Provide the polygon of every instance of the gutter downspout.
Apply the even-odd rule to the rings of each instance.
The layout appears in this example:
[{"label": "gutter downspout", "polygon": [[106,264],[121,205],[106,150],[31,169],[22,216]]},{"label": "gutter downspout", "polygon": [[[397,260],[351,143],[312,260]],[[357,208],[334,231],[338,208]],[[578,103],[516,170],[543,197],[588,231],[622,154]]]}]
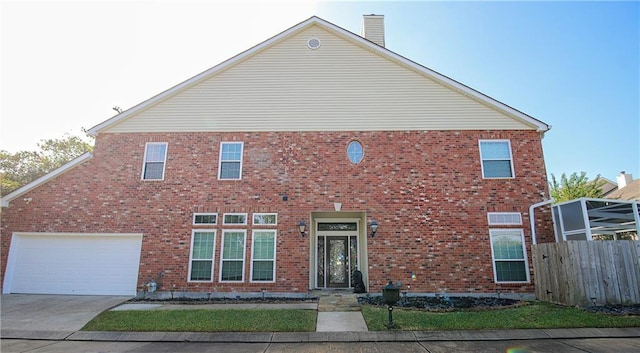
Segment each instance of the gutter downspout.
[{"label": "gutter downspout", "polygon": [[[535,225],[535,220],[534,213],[535,208],[536,208],[550,204],[554,202],[553,198],[531,205],[529,209],[530,222],[532,238],[532,244],[537,244],[536,238]],[[553,213],[552,215],[552,220],[553,218]]]}]

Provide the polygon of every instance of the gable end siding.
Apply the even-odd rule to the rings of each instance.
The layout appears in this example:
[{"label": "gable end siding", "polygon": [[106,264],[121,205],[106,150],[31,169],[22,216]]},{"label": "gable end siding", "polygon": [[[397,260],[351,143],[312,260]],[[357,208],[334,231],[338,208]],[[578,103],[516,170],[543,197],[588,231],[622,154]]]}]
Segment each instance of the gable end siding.
[{"label": "gable end siding", "polygon": [[[344,39],[318,26],[312,26],[182,91],[101,132],[145,132],[228,131],[347,131],[459,130],[483,130],[487,129],[528,130],[536,129],[468,97],[396,62],[372,52],[362,46]],[[318,50],[310,50],[307,46],[307,39],[317,37],[323,43]]]}]

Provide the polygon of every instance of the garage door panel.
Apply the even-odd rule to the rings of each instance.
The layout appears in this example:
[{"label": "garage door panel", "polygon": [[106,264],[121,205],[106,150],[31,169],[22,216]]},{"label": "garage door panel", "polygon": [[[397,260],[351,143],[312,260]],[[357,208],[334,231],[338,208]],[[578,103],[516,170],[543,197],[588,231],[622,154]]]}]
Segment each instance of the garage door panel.
[{"label": "garage door panel", "polygon": [[105,235],[96,234],[86,235],[56,233],[43,235],[37,234],[15,234],[12,243],[12,248],[9,257],[8,273],[12,269],[13,273],[5,276],[5,290],[15,293],[65,294],[90,295],[135,295],[137,282],[142,234],[128,235],[115,234]]}]

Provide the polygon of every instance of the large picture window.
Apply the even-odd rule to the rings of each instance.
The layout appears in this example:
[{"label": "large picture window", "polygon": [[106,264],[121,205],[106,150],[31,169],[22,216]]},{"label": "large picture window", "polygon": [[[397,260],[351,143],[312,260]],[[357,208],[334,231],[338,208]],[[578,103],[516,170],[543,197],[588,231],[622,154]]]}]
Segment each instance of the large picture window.
[{"label": "large picture window", "polygon": [[252,246],[253,248],[252,254],[251,275],[251,282],[275,282],[275,252],[276,230],[253,230]]},{"label": "large picture window", "polygon": [[514,174],[510,144],[509,140],[480,140],[480,150],[482,165],[483,178],[513,178]]},{"label": "large picture window", "polygon": [[241,179],[243,146],[243,142],[221,142],[219,165],[218,179],[237,180]]},{"label": "large picture window", "polygon": [[235,230],[233,231],[224,231],[223,233],[220,279],[221,282],[244,282],[244,264],[245,244],[246,232],[243,230]]},{"label": "large picture window", "polygon": [[145,152],[143,164],[142,179],[145,180],[163,180],[167,153],[167,143],[147,143],[145,147]]},{"label": "large picture window", "polygon": [[491,246],[494,268],[494,278],[497,283],[524,283],[529,282],[529,273],[524,245],[524,237],[521,229],[490,229]]},{"label": "large picture window", "polygon": [[211,230],[205,231],[193,231],[192,235],[189,274],[189,281],[200,281],[211,282],[213,277],[214,250],[215,246],[215,231]]}]

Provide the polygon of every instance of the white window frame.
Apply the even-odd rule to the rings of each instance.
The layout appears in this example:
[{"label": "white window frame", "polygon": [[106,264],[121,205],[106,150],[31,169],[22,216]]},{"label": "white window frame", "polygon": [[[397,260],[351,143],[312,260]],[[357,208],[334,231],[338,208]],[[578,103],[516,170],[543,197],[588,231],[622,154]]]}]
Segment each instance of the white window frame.
[{"label": "white window frame", "polygon": [[[490,241],[490,245],[492,258],[492,262],[494,277],[494,282],[502,284],[521,284],[530,283],[530,277],[528,260],[527,249],[524,236],[524,233],[522,229],[511,229],[507,228],[503,229],[499,228],[489,229]],[[519,233],[520,238],[522,246],[523,256],[523,260],[515,259],[500,259],[496,260],[494,252],[493,241],[495,235],[496,237],[497,233],[505,233],[503,232],[515,233]],[[498,281],[498,275],[496,267],[496,261],[523,261],[525,267],[526,279],[525,281]]]},{"label": "white window frame", "polygon": [[[488,223],[490,226],[499,225],[522,225],[522,216],[520,212],[488,212],[487,215]],[[503,222],[498,220],[496,221],[492,221],[492,216],[500,218],[502,215],[506,218],[517,216],[518,220],[518,221],[513,222],[507,221],[509,220]]]},{"label": "white window frame", "polygon": [[[164,180],[165,173],[166,169],[166,161],[168,153],[168,142],[146,142],[145,147],[143,161],[141,176],[141,180],[146,181],[160,181]],[[146,167],[148,162],[151,163],[157,163],[161,161],[148,161],[148,150],[150,145],[164,145],[165,147],[164,159],[162,161],[163,165],[162,172],[162,177],[158,179],[149,179],[145,178]]]},{"label": "white window frame", "polygon": [[[224,213],[223,216],[223,225],[247,225],[248,214],[246,213]],[[244,222],[242,223],[233,223],[227,222],[226,217],[229,216],[244,216]]]},{"label": "white window frame", "polygon": [[[193,225],[217,225],[218,223],[218,214],[216,213],[194,213],[193,216]],[[215,222],[211,223],[197,223],[196,221],[196,217],[198,216],[215,216],[216,219]]]},{"label": "white window frame", "polygon": [[[266,227],[273,226],[277,226],[278,222],[278,214],[276,213],[253,213],[252,216],[252,225],[255,226]],[[274,215],[275,217],[275,223],[263,224],[265,223],[257,223],[255,222],[256,216],[261,216],[263,215]]]},{"label": "white window frame", "polygon": [[[259,229],[252,231],[252,245],[251,254],[250,277],[250,283],[276,283],[276,273],[277,243],[277,231],[274,229]],[[261,259],[254,259],[255,245],[255,237],[257,231],[262,233],[269,232],[273,233],[274,237],[273,244],[273,260]],[[272,280],[254,280],[254,262],[258,261],[263,262],[273,261]]]},{"label": "white window frame", "polygon": [[[480,158],[482,174],[483,179],[515,179],[515,171],[512,150],[510,140],[506,139],[481,139],[478,143]],[[509,150],[509,160],[511,171],[511,176],[499,177],[489,177],[485,176],[485,169],[484,160],[489,161],[493,160],[498,161],[503,161],[506,159],[491,159],[487,158],[487,159],[483,158],[482,151],[482,142],[506,142]]]},{"label": "white window frame", "polygon": [[[218,180],[242,180],[243,161],[244,143],[236,141],[224,141],[220,143],[219,159],[218,168]],[[239,174],[238,178],[222,178],[222,162],[239,162],[240,165],[239,170]],[[240,145],[240,160],[223,160],[223,146],[232,144]]]},{"label": "white window frame", "polygon": [[[244,276],[245,272],[246,258],[247,235],[247,231],[243,229],[230,229],[228,230],[223,230],[222,233],[221,246],[220,253],[219,282],[224,283],[244,283],[245,279]],[[243,233],[243,244],[242,259],[224,259],[224,250],[225,238],[227,233]],[[223,275],[224,261],[239,261],[242,260],[242,278],[240,281],[234,280],[223,280],[222,277]]]},{"label": "white window frame", "polygon": [[[192,282],[209,283],[213,282],[214,277],[215,257],[216,242],[217,238],[216,231],[215,229],[199,229],[197,230],[192,230],[190,250],[189,264],[188,275],[188,282]],[[198,261],[207,260],[209,259],[194,259],[193,254],[194,240],[196,233],[213,233],[213,245],[211,263],[211,271],[210,280],[191,280],[192,269],[192,265],[194,260]]]}]

